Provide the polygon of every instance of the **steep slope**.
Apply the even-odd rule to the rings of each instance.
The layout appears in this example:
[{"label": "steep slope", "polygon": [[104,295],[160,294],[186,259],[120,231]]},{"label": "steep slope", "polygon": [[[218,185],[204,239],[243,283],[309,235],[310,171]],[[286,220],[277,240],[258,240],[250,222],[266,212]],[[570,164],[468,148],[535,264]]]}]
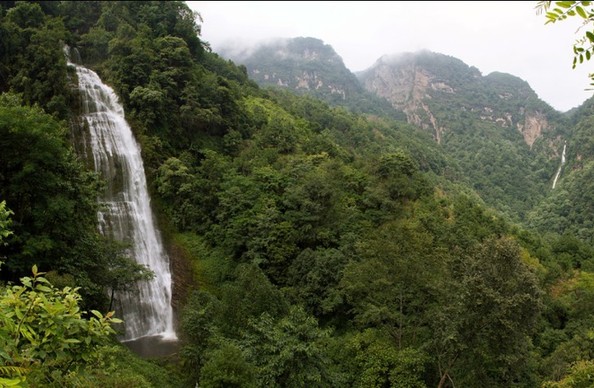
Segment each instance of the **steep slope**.
[{"label": "steep slope", "polygon": [[372,67],[357,75],[366,89],[389,100],[395,108],[406,113],[408,121],[433,132],[435,138],[439,143],[448,129],[455,130],[458,123],[469,117],[497,125],[503,128],[516,128],[522,135],[527,145],[531,147],[544,132],[551,131],[555,126],[548,121],[559,119],[552,108],[540,100],[535,93],[525,81],[511,75],[502,73],[493,73],[483,77],[479,70],[464,63],[456,58],[426,51],[381,57]]},{"label": "steep slope", "polygon": [[488,203],[517,220],[522,222],[527,211],[541,200],[547,192],[554,175],[562,144],[563,116],[539,99],[526,82],[512,75],[501,73],[493,73],[483,77],[479,70],[453,57],[426,51],[382,57],[369,69],[357,75],[366,89],[390,101],[394,108],[405,113],[408,122],[416,125],[431,133],[436,141],[459,163],[474,187]]},{"label": "steep slope", "polygon": [[331,96],[336,100],[342,100],[355,93],[360,93],[362,89],[356,78],[345,66],[341,58],[332,47],[315,38],[280,39],[268,45],[262,45],[251,54],[245,53],[236,55],[233,59],[245,65],[251,78],[262,84],[283,86],[298,90],[315,92],[320,96]]},{"label": "steep slope", "polygon": [[[120,267],[111,264],[123,256],[118,247],[94,243],[83,227],[96,231],[97,182],[81,168],[67,143],[66,119],[75,122],[81,110],[68,85],[77,74],[67,69],[62,53],[64,40],[81,51],[81,63],[97,70],[116,91],[140,145],[166,241],[172,252],[175,282],[185,292],[179,297],[181,346],[176,357],[142,363],[111,342],[93,350],[67,330],[53,330],[57,341],[83,346],[92,355],[65,360],[64,355],[27,346],[40,338],[33,324],[25,336],[0,329],[1,367],[12,381],[45,382],[50,386],[146,386],[165,387],[228,386],[404,386],[523,387],[552,386],[578,366],[591,367],[593,248],[566,238],[542,238],[512,225],[478,203],[460,183],[443,182],[458,174],[444,150],[468,149],[468,156],[492,161],[505,156],[541,155],[553,133],[565,135],[570,128],[542,127],[531,147],[516,126],[503,127],[496,118],[483,119],[467,105],[463,124],[455,126],[442,117],[449,101],[433,106],[437,97],[424,101],[445,129],[441,143],[432,140],[432,132],[382,117],[358,114],[285,89],[263,90],[247,77],[247,72],[206,49],[199,40],[193,14],[182,2],[17,2],[0,5],[0,31],[10,39],[0,41],[0,90],[10,92],[0,95],[0,229],[0,237],[6,236],[6,216],[13,217],[14,234],[0,244],[0,258],[28,265],[43,257],[43,268],[56,284],[103,292],[122,280]],[[1,282],[0,321],[26,315],[27,322],[38,312],[10,309],[17,287]],[[517,78],[494,74],[489,80],[503,97],[526,86]],[[514,173],[525,160],[502,160],[493,170]],[[588,159],[590,130],[584,121],[579,154]],[[56,322],[48,308],[39,315],[43,322]],[[28,279],[35,291],[46,292],[47,285]],[[443,78],[457,99],[455,83]],[[49,247],[56,255],[36,255]],[[464,77],[464,65],[451,75]],[[529,186],[515,181],[520,190]]]},{"label": "steep slope", "polygon": [[364,90],[354,74],[346,68],[341,57],[334,50],[331,46],[318,39],[309,37],[300,37],[291,39],[279,39],[269,43],[260,45],[255,49],[238,52],[222,49],[221,55],[245,66],[251,79],[263,86],[284,88],[302,94],[308,94],[334,105],[346,106],[353,111],[380,114],[388,116],[404,117],[395,113],[388,102]]},{"label": "steep slope", "polygon": [[559,165],[559,178],[555,187],[550,196],[531,212],[528,219],[529,225],[543,232],[569,233],[587,241],[591,241],[594,230],[594,195],[594,188],[593,184],[594,178],[594,99],[590,99],[572,112],[571,119],[575,124],[570,127],[566,143],[565,163]]},{"label": "steep slope", "polygon": [[356,112],[388,116],[406,121],[428,132],[459,165],[473,188],[478,191],[488,204],[506,213],[510,218],[520,221],[524,220],[525,214],[543,198],[550,189],[560,159],[567,126],[565,118],[540,99],[525,81],[509,74],[495,73],[483,76],[478,69],[452,57],[427,51],[382,57],[370,68],[355,75],[346,69],[341,59],[330,46],[317,39],[309,38],[296,38],[263,45],[252,52],[233,56],[234,60],[246,66],[248,76],[261,85],[276,86],[301,94],[308,94],[334,104],[346,105]]}]

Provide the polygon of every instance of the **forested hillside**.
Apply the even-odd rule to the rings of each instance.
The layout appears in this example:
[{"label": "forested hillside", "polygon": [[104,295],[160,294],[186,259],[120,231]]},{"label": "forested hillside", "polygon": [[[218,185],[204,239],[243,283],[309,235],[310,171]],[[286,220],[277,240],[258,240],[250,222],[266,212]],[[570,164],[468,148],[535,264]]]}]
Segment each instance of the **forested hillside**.
[{"label": "forested hillside", "polygon": [[367,92],[354,74],[346,68],[341,57],[336,53],[332,47],[315,38],[298,37],[293,39],[278,39],[271,43],[263,44],[254,49],[247,49],[237,52],[233,50],[224,50],[218,54],[245,67],[249,77],[262,86],[273,87],[291,90],[303,95],[310,95],[334,105],[344,106],[357,113],[376,114],[403,120],[407,117],[402,112],[395,110],[387,100],[380,98],[373,93]]},{"label": "forested hillside", "polygon": [[484,76],[475,68],[471,67],[456,59],[445,55],[423,51],[418,53],[382,58],[369,69],[358,75],[366,88],[388,99],[394,107],[406,113],[407,120],[431,132],[438,143],[442,145],[445,152],[458,162],[474,188],[489,205],[505,213],[518,223],[524,221],[527,212],[543,199],[550,191],[554,174],[560,162],[563,143],[566,138],[567,121],[561,114],[539,99],[536,94],[525,81],[508,74],[494,72]]},{"label": "forested hillside", "polygon": [[[509,387],[562,387],[588,383],[594,367],[592,356],[594,248],[579,232],[579,220],[561,236],[548,227],[537,233],[509,221],[516,207],[493,209],[516,194],[507,192],[538,145],[517,142],[526,140],[514,127],[504,136],[472,115],[450,132],[471,133],[488,153],[512,155],[519,160],[496,169],[514,178],[490,180],[491,175],[467,173],[482,162],[465,160],[468,149],[456,151],[456,139],[439,142],[422,124],[397,119],[404,116],[331,105],[315,97],[257,86],[244,67],[219,57],[200,37],[200,18],[182,2],[89,2],[2,2],[0,12],[0,253],[2,260],[0,310],[0,381],[23,386],[246,387]],[[105,240],[97,230],[97,196],[105,185],[78,151],[81,109],[74,70],[65,63],[65,44],[80,53],[79,63],[93,70],[117,92],[141,149],[153,202],[172,259],[178,321],[179,351],[172,357],[144,360],[116,341],[119,320],[109,312],[109,292],[134,278],[138,271],[122,246]],[[482,80],[493,88],[524,90],[522,81],[497,73]],[[559,159],[546,159],[547,166],[532,190],[542,192]],[[592,155],[584,139],[568,167]],[[587,139],[589,114],[582,110],[577,130]],[[480,184],[501,188],[500,196],[484,196]],[[509,103],[536,104],[530,93]],[[438,115],[459,114],[458,107],[444,106]],[[451,74],[465,78],[463,66]]]},{"label": "forested hillside", "polygon": [[[382,57],[370,68],[355,75],[345,68],[337,54],[319,40],[308,38],[296,38],[292,40],[265,44],[247,55],[236,55],[232,57],[247,68],[249,76],[263,86],[280,88],[319,97],[332,104],[345,106],[352,111],[362,110],[368,114],[391,110],[391,117],[406,121],[428,132],[440,144],[443,151],[459,165],[470,186],[479,193],[489,206],[494,207],[516,222],[524,222],[528,212],[550,192],[554,175],[560,161],[563,145],[569,134],[567,118],[539,99],[527,83],[511,75],[497,72],[484,76],[476,69],[455,58],[441,54],[424,51]],[[365,106],[364,101],[371,102],[375,110]],[[340,92],[344,95],[342,100],[335,97]],[[328,68],[338,68],[329,74]]]}]

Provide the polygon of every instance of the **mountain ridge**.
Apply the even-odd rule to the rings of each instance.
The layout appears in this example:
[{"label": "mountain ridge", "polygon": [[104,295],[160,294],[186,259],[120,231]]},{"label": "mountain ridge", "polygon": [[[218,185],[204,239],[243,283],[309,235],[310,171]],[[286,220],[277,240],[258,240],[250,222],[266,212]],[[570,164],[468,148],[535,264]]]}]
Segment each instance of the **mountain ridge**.
[{"label": "mountain ridge", "polygon": [[[591,349],[594,248],[591,243],[594,183],[594,115],[584,108],[569,118],[550,110],[518,79],[500,74],[484,76],[456,59],[430,54],[416,62],[385,68],[385,90],[400,84],[402,111],[362,87],[352,94],[332,93],[330,87],[354,80],[329,48],[318,40],[300,42],[319,46],[319,52],[302,46],[297,52],[262,56],[284,66],[277,78],[295,85],[264,88],[248,77],[248,68],[223,59],[201,42],[195,14],[183,2],[0,2],[0,52],[0,207],[1,309],[2,382],[45,381],[51,386],[151,386],[164,387],[227,386],[427,386],[548,387],[588,378],[594,362]],[[64,43],[80,50],[82,66],[93,68],[121,99],[124,115],[138,141],[157,221],[171,260],[174,309],[180,341],[177,353],[145,364],[111,340],[85,344],[86,329],[75,333],[53,318],[52,309],[27,309],[28,297],[14,305],[17,276],[35,275],[22,280],[31,296],[80,289],[86,310],[97,318],[110,307],[110,291],[130,286],[127,245],[115,245],[99,237],[97,210],[106,205],[97,201],[105,187],[122,185],[121,179],[101,181],[89,172],[94,162],[79,154],[75,135],[87,134],[74,69],[64,61]],[[37,332],[19,333],[19,324],[55,333],[54,342],[77,344],[66,356],[36,347]],[[520,127],[538,111],[551,126],[543,127],[530,146]],[[555,227],[554,233],[537,233],[509,219],[529,219],[537,227]],[[438,144],[430,114],[443,130]],[[369,72],[372,84],[381,86],[381,77]],[[406,121],[416,116],[426,129]],[[80,358],[80,343],[90,357]],[[318,91],[333,104],[312,95]]]},{"label": "mountain ridge", "polygon": [[[263,45],[241,60],[251,78],[261,86],[285,89],[301,94],[308,94],[334,105],[344,106],[359,113],[380,114],[388,112],[398,120],[405,121],[430,134],[460,165],[472,182],[473,186],[490,205],[520,221],[531,208],[546,196],[558,165],[561,145],[565,140],[566,117],[539,98],[528,82],[514,75],[496,71],[484,76],[479,69],[452,56],[425,50],[383,55],[368,69],[354,73],[347,69],[337,53],[320,39],[299,37],[268,45]],[[340,99],[331,90],[345,90]],[[366,106],[360,102],[373,99],[373,103]],[[509,170],[510,165],[518,167]]]}]

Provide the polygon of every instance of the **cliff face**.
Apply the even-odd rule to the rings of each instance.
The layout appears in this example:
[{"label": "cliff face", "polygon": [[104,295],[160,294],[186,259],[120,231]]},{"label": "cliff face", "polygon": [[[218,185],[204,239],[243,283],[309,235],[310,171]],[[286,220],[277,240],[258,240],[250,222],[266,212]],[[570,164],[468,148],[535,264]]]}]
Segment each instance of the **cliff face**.
[{"label": "cliff face", "polygon": [[249,76],[259,84],[284,87],[300,92],[306,92],[321,97],[329,97],[343,100],[352,95],[363,91],[356,78],[345,66],[341,58],[332,47],[315,38],[296,38],[280,40],[261,46],[248,54],[227,54],[232,59],[246,66]]},{"label": "cliff face", "polygon": [[525,117],[524,123],[517,123],[517,129],[521,132],[526,143],[531,147],[537,139],[541,137],[549,128],[550,124],[546,116],[541,112],[538,111],[534,112],[525,113],[524,117]]},{"label": "cliff face", "polygon": [[444,82],[434,82],[435,78],[427,71],[412,64],[407,64],[401,67],[394,67],[382,61],[374,69],[374,76],[364,78],[363,83],[364,88],[389,101],[393,107],[405,113],[408,122],[424,129],[432,131],[437,142],[441,143],[441,136],[445,128],[441,126],[429,107],[424,101],[431,98],[428,90],[444,90],[453,94],[453,89]]},{"label": "cliff face", "polygon": [[320,99],[332,105],[338,105],[346,107],[355,112],[396,118],[400,120],[405,118],[402,112],[394,110],[388,101],[365,90],[355,75],[344,64],[343,60],[330,45],[326,45],[320,39],[299,37],[299,38],[278,40],[261,45],[257,48],[240,53],[222,50],[221,55],[245,66],[250,78],[263,87],[276,87],[290,90],[299,94],[307,94]]},{"label": "cliff face", "polygon": [[491,123],[502,128],[517,128],[527,145],[531,148],[535,141],[546,133],[554,130],[554,125],[550,124],[549,116],[555,115],[554,110],[539,99],[526,82],[508,74],[496,73],[483,77],[477,69],[466,65],[458,59],[426,51],[419,53],[380,58],[371,68],[359,74],[359,79],[365,89],[388,100],[394,108],[405,113],[408,122],[432,132],[435,139],[441,143],[445,132],[456,129],[460,123],[470,120]]},{"label": "cliff face", "polygon": [[[554,176],[558,162],[558,150],[564,140],[561,130],[564,120],[561,115],[541,100],[525,81],[508,74],[494,72],[484,77],[478,69],[467,65],[458,59],[448,56],[427,51],[382,57],[373,66],[357,75],[365,90],[387,99],[394,109],[403,112],[408,122],[431,133],[436,141],[457,161],[476,189],[487,202],[504,210],[509,204],[520,209],[529,209],[531,203],[540,199],[527,196],[525,192],[544,193],[550,177]],[[529,187],[529,190],[520,190],[521,186]]]},{"label": "cliff face", "polygon": [[[370,68],[355,75],[346,69],[341,59],[330,46],[311,38],[297,38],[265,45],[247,55],[231,58],[245,65],[251,78],[263,86],[272,85],[320,98],[332,104],[343,105],[358,113],[382,115],[407,122],[432,135],[450,157],[457,162],[473,187],[489,205],[506,212],[511,208],[520,211],[517,220],[522,221],[532,209],[531,219],[558,219],[562,225],[567,210],[562,207],[571,202],[562,197],[545,202],[540,210],[537,204],[551,194],[552,183],[558,179],[556,192],[573,187],[568,194],[576,196],[571,203],[579,204],[583,210],[593,201],[578,198],[584,187],[588,187],[594,151],[594,98],[565,115],[556,111],[540,99],[526,82],[510,74],[494,72],[485,76],[477,69],[453,57],[426,51],[382,57]],[[561,171],[559,167],[562,163],[565,148],[567,161]],[[553,216],[549,209],[561,208]],[[574,213],[592,214],[587,210]]]},{"label": "cliff face", "polygon": [[251,78],[263,86],[272,85],[320,98],[332,104],[346,106],[356,112],[387,116],[405,121],[429,133],[458,164],[476,190],[490,204],[505,211],[509,208],[528,210],[539,199],[528,193],[539,193],[543,195],[558,166],[559,150],[567,139],[563,131],[565,118],[541,100],[525,81],[511,75],[497,72],[483,76],[479,70],[453,57],[426,51],[382,57],[370,68],[355,75],[346,69],[341,59],[331,47],[314,38],[297,38],[265,45],[246,56],[235,59],[245,65]]}]

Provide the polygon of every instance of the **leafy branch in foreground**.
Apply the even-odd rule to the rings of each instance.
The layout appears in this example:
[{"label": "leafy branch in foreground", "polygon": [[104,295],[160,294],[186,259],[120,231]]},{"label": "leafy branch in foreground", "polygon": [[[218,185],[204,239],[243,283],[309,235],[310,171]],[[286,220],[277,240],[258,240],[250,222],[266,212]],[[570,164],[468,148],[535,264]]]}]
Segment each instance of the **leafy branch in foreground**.
[{"label": "leafy branch in foreground", "polygon": [[91,360],[94,352],[98,346],[105,344],[115,331],[110,325],[123,322],[114,317],[112,311],[104,315],[95,310],[91,311],[91,316],[87,320],[85,311],[81,311],[79,305],[81,298],[77,288],[66,287],[60,290],[54,287],[34,265],[31,277],[21,278],[22,285],[5,286],[0,295],[0,384],[18,386],[29,377],[35,387],[37,383],[45,385],[59,381],[67,376],[82,371],[86,363]]},{"label": "leafy branch in foreground", "polygon": [[[547,20],[545,24],[553,23],[575,17],[581,20],[582,24],[578,30],[586,29],[583,35],[577,39],[573,46],[573,50],[574,56],[572,66],[575,69],[578,63],[581,64],[585,61],[589,61],[594,55],[594,28],[590,27],[594,20],[594,8],[591,1],[558,1],[554,2],[548,1],[539,1],[536,7],[538,15],[544,12]],[[594,86],[594,73],[590,73],[589,76],[593,81],[590,86]]]}]

